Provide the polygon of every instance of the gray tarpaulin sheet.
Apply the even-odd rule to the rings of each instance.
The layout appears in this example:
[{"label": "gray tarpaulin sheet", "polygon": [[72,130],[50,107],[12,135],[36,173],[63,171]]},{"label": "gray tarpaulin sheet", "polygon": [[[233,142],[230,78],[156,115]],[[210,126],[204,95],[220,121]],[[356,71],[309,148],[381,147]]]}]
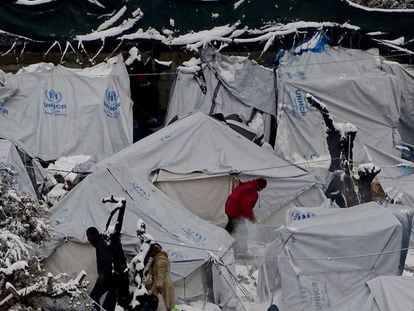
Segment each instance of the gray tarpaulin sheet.
[{"label": "gray tarpaulin sheet", "polygon": [[[130,98],[129,79],[122,57],[118,56],[91,68],[81,69],[71,69],[60,65],[42,64],[33,65],[23,69],[16,74],[6,74],[7,85],[0,88],[0,95],[6,92],[9,97],[0,103],[0,131],[4,137],[21,143],[26,151],[44,160],[53,160],[65,155],[86,154],[102,159],[124,148],[132,143],[132,102]],[[3,88],[16,90],[11,96]]]},{"label": "gray tarpaulin sheet", "polygon": [[399,122],[399,129],[401,136],[402,141],[410,144],[414,144],[414,79],[414,71],[412,68],[404,67],[400,64],[395,62],[384,61],[382,67],[386,72],[394,75],[399,78],[403,89],[404,100],[401,109],[401,114]]},{"label": "gray tarpaulin sheet", "polygon": [[[127,202],[122,232],[122,241],[124,249],[130,255],[135,254],[139,248],[139,242],[136,236],[137,223],[141,218],[146,224],[148,233],[165,248],[172,263],[172,272],[178,280],[189,274],[205,262],[211,256],[207,252],[217,250],[219,255],[228,250],[234,239],[223,229],[210,224],[185,209],[166,196],[146,179],[142,180],[133,177],[126,166],[108,170],[102,169],[89,176],[60,202],[51,209],[51,220],[57,233],[57,237],[44,252],[47,256],[66,239],[77,242],[87,243],[85,231],[89,226],[96,226],[99,230],[103,231],[110,212],[115,206],[101,203],[102,198],[112,195],[125,198]],[[73,258],[66,258],[66,260],[82,260],[73,253]],[[190,264],[184,265],[178,264],[185,261]]]},{"label": "gray tarpaulin sheet", "polygon": [[381,146],[381,149],[389,153],[395,153],[394,142],[399,140],[398,124],[400,116],[400,106],[403,100],[403,91],[399,80],[395,75],[387,74],[380,70],[377,56],[368,52],[338,48],[327,48],[325,52],[320,53],[306,52],[300,58],[286,54],[278,70],[278,87],[279,93],[278,104],[279,112],[277,137],[275,150],[286,158],[296,162],[323,159],[329,154],[325,136],[326,128],[320,113],[307,102],[305,94],[310,93],[323,102],[331,113],[333,120],[338,123],[351,122],[356,126],[358,131],[354,151],[354,158],[357,163],[365,155],[361,144],[369,144],[375,146]]},{"label": "gray tarpaulin sheet", "polygon": [[313,217],[297,220],[292,222],[280,230],[280,236],[269,247],[263,258],[263,262],[259,275],[259,295],[265,300],[272,292],[277,280],[282,291],[283,305],[283,310],[291,311],[300,311],[322,310],[332,306],[334,302],[345,297],[352,292],[359,286],[379,275],[398,275],[401,252],[391,252],[387,254],[381,254],[381,252],[393,251],[401,249],[403,237],[403,226],[391,210],[374,206],[366,205],[345,209],[338,209]]},{"label": "gray tarpaulin sheet", "polygon": [[414,187],[414,167],[412,162],[404,160],[399,157],[386,153],[381,149],[365,145],[366,154],[366,158],[362,161],[366,163],[370,162],[382,169],[377,177],[384,191],[388,196],[390,198],[396,202],[409,206],[414,206],[414,195],[413,191]]},{"label": "gray tarpaulin sheet", "polygon": [[24,193],[36,198],[36,193],[33,185],[27,172],[23,162],[14,144],[8,140],[0,139],[0,162],[11,170],[15,174],[15,182],[11,185],[13,189],[20,193]]},{"label": "gray tarpaulin sheet", "polygon": [[255,109],[265,113],[265,137],[269,136],[270,120],[267,116],[276,114],[276,95],[274,74],[273,70],[264,67],[258,64],[254,61],[244,57],[228,56],[223,55],[210,49],[205,49],[202,54],[202,73],[205,80],[204,84],[206,88],[205,95],[201,89],[199,83],[203,79],[199,78],[197,83],[194,73],[186,73],[179,70],[171,93],[166,120],[168,122],[175,116],[181,117],[191,112],[200,111],[206,114],[222,113],[225,116],[236,114],[240,116],[244,122],[249,121]]},{"label": "gray tarpaulin sheet", "polygon": [[379,276],[367,282],[346,297],[334,303],[334,306],[325,311],[352,311],[356,310],[363,311],[409,311],[414,309],[414,299],[413,295],[414,287],[414,281],[413,277],[405,276]]},{"label": "gray tarpaulin sheet", "polygon": [[258,176],[265,177],[268,181],[268,185],[260,194],[261,208],[255,210],[259,219],[265,219],[271,214],[308,190],[307,198],[318,205],[326,198],[317,186],[313,176],[303,169],[295,166],[253,143],[224,124],[208,116],[198,112],[181,119],[145,138],[96,165],[100,167],[112,167],[121,164],[128,166],[133,176],[150,176],[151,172],[161,169],[174,173],[181,173],[203,172],[208,174],[231,173],[240,173],[243,179],[251,179]]}]

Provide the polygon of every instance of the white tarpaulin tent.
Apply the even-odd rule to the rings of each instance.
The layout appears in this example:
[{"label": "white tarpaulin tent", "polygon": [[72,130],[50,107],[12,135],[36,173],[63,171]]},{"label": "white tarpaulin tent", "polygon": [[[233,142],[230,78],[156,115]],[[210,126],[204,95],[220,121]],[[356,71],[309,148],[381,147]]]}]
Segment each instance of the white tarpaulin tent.
[{"label": "white tarpaulin tent", "polygon": [[333,306],[325,311],[352,311],[356,310],[361,311],[407,311],[414,310],[414,299],[413,295],[414,287],[414,277],[394,276],[379,276],[367,282],[346,297],[335,302]]},{"label": "white tarpaulin tent", "polygon": [[399,125],[399,129],[401,136],[402,141],[410,144],[414,144],[414,134],[413,136],[414,128],[414,70],[408,67],[404,67],[400,64],[396,62],[384,61],[382,67],[385,71],[396,76],[400,79],[403,89],[404,101],[401,107],[401,113]]},{"label": "white tarpaulin tent", "polygon": [[[276,114],[275,83],[273,70],[262,66],[245,57],[226,56],[206,47],[202,52],[201,59],[201,64],[198,69],[182,67],[178,71],[177,76],[171,94],[166,119],[167,123],[176,116],[181,117],[192,112],[199,111],[208,114],[222,113],[225,117],[232,114],[238,114],[244,122],[250,121],[256,110],[260,111],[264,114],[265,130],[270,128],[270,116]],[[270,134],[268,130],[265,134],[266,141]]]},{"label": "white tarpaulin tent", "polygon": [[[319,205],[326,199],[316,182],[313,176],[303,169],[295,166],[253,143],[224,124],[202,113],[198,112],[183,118],[162,129],[96,165],[101,168],[118,166],[119,164],[126,165],[134,176],[149,176],[158,170],[162,170],[177,174],[187,174],[197,172],[202,172],[209,175],[239,173],[240,179],[245,180],[260,176],[267,179],[268,185],[260,194],[260,208],[254,208],[257,219],[272,222],[271,215],[289,204],[300,205],[305,203]],[[211,195],[204,189],[198,188],[206,196]],[[192,210],[198,207],[193,205]],[[195,198],[193,202],[197,203]]]},{"label": "white tarpaulin tent", "polygon": [[[327,47],[319,52],[305,52],[299,56],[287,52],[280,61],[278,71],[278,125],[275,151],[285,158],[298,163],[305,161],[330,159],[326,139],[326,127],[320,113],[307,102],[306,94],[310,93],[322,102],[330,112],[334,122],[351,122],[357,127],[357,134],[354,150],[354,161],[359,164],[365,153],[363,145],[377,146],[387,153],[396,154],[394,142],[400,140],[398,129],[401,105],[403,101],[403,93],[400,81],[396,76],[381,71],[378,51],[374,50],[365,51],[348,49],[336,47]],[[322,162],[327,168],[330,162]]]},{"label": "white tarpaulin tent", "polygon": [[205,289],[201,284],[203,272],[203,267],[211,257],[210,252],[220,258],[227,252],[234,240],[226,231],[199,218],[179,205],[160,191],[146,179],[141,179],[132,175],[129,168],[120,164],[117,168],[101,169],[87,177],[84,181],[75,188],[60,202],[51,209],[51,220],[57,235],[53,241],[44,251],[46,271],[56,272],[77,273],[83,269],[92,269],[87,271],[89,279],[92,283],[96,274],[95,257],[92,247],[87,244],[85,230],[90,226],[95,226],[102,232],[110,212],[113,206],[101,202],[102,198],[112,195],[126,198],[126,208],[122,231],[122,242],[124,250],[128,255],[135,255],[140,246],[136,236],[137,222],[141,219],[146,223],[147,231],[167,251],[171,264],[172,277],[177,286],[177,295],[181,297],[190,297],[204,294]]},{"label": "white tarpaulin tent", "polygon": [[[19,193],[29,195],[34,198],[38,198],[38,188],[44,181],[46,174],[39,163],[25,153],[10,141],[4,139],[0,139],[0,163],[1,163],[15,174],[15,178],[13,184],[10,186]],[[26,160],[26,164],[22,159],[22,156]]]},{"label": "white tarpaulin tent", "polygon": [[273,295],[275,289],[280,286],[282,293],[283,306],[282,310],[291,311],[299,311],[323,310],[332,306],[336,302],[350,294],[364,283],[380,275],[397,275],[401,273],[401,258],[407,254],[400,251],[408,242],[404,237],[411,225],[404,216],[408,212],[395,209],[382,207],[373,202],[347,209],[311,208],[306,212],[315,214],[308,217],[298,217],[279,230],[279,236],[268,248],[263,257],[263,262],[260,269],[258,291],[261,298],[266,300]]},{"label": "white tarpaulin tent", "polygon": [[0,88],[0,114],[2,118],[0,125],[0,130],[2,137],[18,142],[22,145],[27,152],[44,160],[53,160],[63,156],[81,154],[96,156],[98,160],[106,157],[132,144],[132,102],[130,98],[130,91],[129,78],[121,55],[110,59],[93,67],[84,69],[71,69],[60,65],[56,66],[52,64],[36,64],[22,69],[16,74],[3,74],[1,78],[4,82]]}]

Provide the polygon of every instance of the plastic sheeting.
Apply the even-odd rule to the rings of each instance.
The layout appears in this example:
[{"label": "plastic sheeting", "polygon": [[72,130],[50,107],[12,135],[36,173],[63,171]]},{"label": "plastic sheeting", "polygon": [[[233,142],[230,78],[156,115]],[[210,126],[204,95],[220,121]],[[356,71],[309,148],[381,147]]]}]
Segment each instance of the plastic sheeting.
[{"label": "plastic sheeting", "polygon": [[7,140],[0,139],[0,162],[10,169],[15,174],[15,182],[11,185],[13,189],[20,193],[31,195],[33,198],[37,198],[37,186],[44,181],[42,180],[36,180],[36,173],[45,176],[45,172],[38,172],[42,168],[39,166],[34,166],[33,163],[29,169],[33,169],[34,171],[33,182],[31,179],[25,166],[25,165],[20,156],[16,146],[11,142]]},{"label": "plastic sheeting", "polygon": [[[102,169],[89,176],[60,202],[51,209],[51,220],[58,235],[44,251],[45,258],[49,256],[57,246],[62,244],[66,240],[83,243],[87,243],[85,232],[88,227],[95,226],[102,232],[110,212],[114,206],[101,203],[102,198],[112,195],[116,197],[125,197],[127,203],[122,232],[122,244],[127,254],[134,255],[139,247],[139,243],[135,233],[137,222],[141,219],[146,223],[147,231],[168,252],[173,276],[175,281],[188,275],[203,264],[210,256],[207,250],[220,255],[232,245],[233,239],[226,231],[204,221],[182,207],[166,196],[147,180],[141,180],[132,176],[125,166],[108,170]],[[83,259],[74,254],[72,258],[63,258],[70,261],[78,261],[81,268]],[[186,265],[179,264],[186,261]]]},{"label": "plastic sheeting", "polygon": [[155,182],[156,186],[171,198],[180,203],[196,215],[209,222],[224,228],[226,226],[228,219],[223,208],[227,199],[233,188],[233,179],[231,175],[209,175],[200,173],[184,174],[186,175],[169,173],[164,171],[160,171]]},{"label": "plastic sheeting", "polygon": [[403,89],[404,101],[401,107],[401,113],[399,125],[399,129],[401,136],[402,141],[410,144],[414,144],[414,138],[413,134],[414,130],[414,104],[414,69],[404,68],[401,64],[394,62],[384,61],[382,68],[388,73],[392,74],[396,76],[400,79]]},{"label": "plastic sheeting", "polygon": [[[254,110],[258,110],[268,115],[276,115],[276,95],[274,74],[273,70],[266,68],[247,58],[234,56],[226,56],[208,49],[204,49],[202,53],[202,70],[198,73],[187,73],[179,71],[173,88],[171,93],[166,120],[168,122],[175,116],[181,117],[189,113],[196,111],[200,111],[206,114],[210,114],[221,113],[225,116],[236,114],[240,116],[245,123],[251,119]],[[270,129],[270,119],[265,117],[265,129]],[[205,86],[205,92],[204,94],[200,85]],[[202,75],[206,81],[200,76],[196,79],[195,75]],[[267,130],[265,138],[269,135]]]},{"label": "plastic sheeting", "polygon": [[367,146],[365,148],[367,157],[364,160],[364,162],[371,162],[382,169],[377,178],[387,196],[395,202],[410,206],[414,206],[414,194],[412,190],[414,186],[414,168],[412,162],[404,160],[396,156],[386,153],[379,149],[374,147]]},{"label": "plastic sheeting", "polygon": [[343,299],[333,302],[334,306],[325,311],[346,311],[350,310],[369,311],[405,311],[413,310],[414,306],[414,299],[412,293],[414,289],[414,280],[412,277],[392,276],[379,276],[369,281],[365,284]]},{"label": "plastic sheeting", "polygon": [[[365,51],[340,48],[326,48],[326,52],[318,53],[307,52],[299,56],[286,53],[278,70],[278,88],[279,92],[278,105],[278,126],[275,150],[285,158],[298,162],[322,159],[329,155],[326,139],[326,128],[320,113],[306,101],[306,93],[314,95],[325,104],[335,123],[350,122],[356,126],[358,131],[354,149],[354,160],[359,164],[364,156],[363,144],[378,146],[387,153],[396,154],[394,147],[394,141],[399,140],[398,124],[403,96],[402,87],[399,80],[396,76],[385,73],[379,69],[380,64],[378,54],[373,51]],[[329,163],[323,162],[327,168]]]},{"label": "plastic sheeting", "polygon": [[27,152],[44,160],[53,160],[63,156],[79,154],[87,154],[96,156],[98,160],[106,157],[132,144],[132,102],[130,98],[129,79],[128,74],[122,60],[122,55],[90,68],[82,69],[71,69],[58,65],[36,64],[21,70],[16,74],[7,74],[6,78],[7,84],[0,87],[0,94],[3,98],[0,105],[0,114],[2,118],[0,129],[3,137],[21,143]]},{"label": "plastic sheeting", "polygon": [[284,310],[322,310],[332,306],[335,302],[345,297],[366,282],[380,275],[398,275],[400,271],[400,262],[404,228],[399,219],[393,215],[398,211],[382,208],[374,203],[346,209],[327,209],[321,214],[321,208],[309,209],[316,214],[312,217],[306,217],[295,220],[279,231],[279,236],[269,247],[263,258],[263,263],[260,269],[258,291],[261,298],[265,300],[272,296],[276,286],[281,286]]},{"label": "plastic sheeting", "polygon": [[250,179],[260,176],[266,178],[268,182],[267,188],[260,192],[260,208],[255,208],[255,213],[258,219],[264,220],[270,215],[293,200],[305,193],[309,202],[318,205],[325,200],[325,196],[316,184],[314,177],[306,171],[282,159],[253,143],[217,120],[198,112],[181,119],[145,138],[105,160],[97,164],[97,167],[113,167],[122,164],[128,166],[133,176],[149,176],[152,172],[162,169],[170,172],[183,174],[197,172],[202,172],[207,174],[234,173],[240,173],[240,179]]}]

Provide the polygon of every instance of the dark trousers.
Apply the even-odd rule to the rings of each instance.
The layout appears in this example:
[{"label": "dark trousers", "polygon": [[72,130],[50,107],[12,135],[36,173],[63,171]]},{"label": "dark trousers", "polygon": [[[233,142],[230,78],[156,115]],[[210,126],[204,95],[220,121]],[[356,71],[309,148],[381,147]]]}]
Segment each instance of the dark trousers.
[{"label": "dark trousers", "polygon": [[[107,293],[106,297],[102,305],[102,308],[108,311],[114,311],[116,304],[116,290],[113,285],[113,283],[111,279],[110,279],[99,282],[97,282],[91,292],[90,297],[99,305],[101,305],[100,300],[102,296],[106,293]],[[102,310],[100,307],[95,305],[95,309],[98,310]]]},{"label": "dark trousers", "polygon": [[228,222],[225,228],[226,231],[231,234],[234,230],[235,226],[232,218],[228,217]]},{"label": "dark trousers", "polygon": [[132,296],[129,291],[129,278],[127,274],[125,273],[120,274],[114,273],[113,277],[114,283],[114,287],[116,290],[116,297],[118,305],[125,309],[125,310],[128,309],[132,298]]}]

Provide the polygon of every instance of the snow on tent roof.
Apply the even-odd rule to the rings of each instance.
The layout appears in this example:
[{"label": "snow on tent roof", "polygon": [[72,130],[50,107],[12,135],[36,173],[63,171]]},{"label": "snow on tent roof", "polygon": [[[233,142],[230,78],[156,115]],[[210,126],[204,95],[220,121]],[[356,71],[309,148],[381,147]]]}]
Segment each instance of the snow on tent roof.
[{"label": "snow on tent roof", "polygon": [[[6,74],[7,83],[2,85],[0,92],[8,95],[1,105],[0,113],[3,118],[0,124],[0,130],[3,136],[20,143],[29,153],[46,161],[69,155],[86,154],[94,156],[99,160],[120,150],[132,143],[132,102],[130,98],[129,79],[121,54],[103,63],[87,69],[70,69],[60,65],[54,66],[42,64],[21,70],[16,74]],[[6,91],[11,89],[16,90],[11,94]]]},{"label": "snow on tent roof", "polygon": [[306,93],[311,94],[325,104],[335,122],[352,122],[357,128],[357,136],[354,149],[354,162],[359,163],[365,163],[361,160],[366,156],[363,145],[380,146],[385,151],[391,154],[396,154],[394,147],[394,140],[398,135],[397,127],[399,122],[403,91],[399,79],[395,76],[381,71],[377,53],[351,49],[326,47],[324,51],[316,53],[312,52],[306,52],[299,56],[286,53],[278,70],[279,110],[278,128],[275,148],[285,158],[298,162],[327,157],[328,151],[325,133],[326,129],[319,112],[306,101]]},{"label": "snow on tent roof", "polygon": [[148,178],[152,172],[160,169],[175,173],[182,173],[203,172],[208,174],[231,173],[240,173],[245,179],[260,176],[267,178],[268,185],[261,195],[262,208],[258,209],[258,217],[264,219],[305,192],[310,192],[308,199],[317,206],[326,198],[316,184],[314,177],[305,170],[294,165],[274,155],[270,152],[253,143],[224,124],[200,112],[196,112],[177,121],[97,164],[98,168],[109,168],[124,165],[128,167],[133,175]]},{"label": "snow on tent roof", "polygon": [[[51,255],[54,249],[60,245],[66,240],[87,243],[85,232],[89,226],[95,226],[102,232],[112,207],[101,203],[102,198],[112,194],[117,197],[124,197],[127,202],[122,232],[122,243],[125,251],[129,254],[135,254],[140,245],[136,236],[137,223],[141,218],[146,224],[148,233],[152,235],[156,241],[160,243],[167,252],[172,263],[172,270],[174,281],[184,278],[207,261],[210,257],[209,251],[219,257],[228,251],[234,240],[226,231],[199,218],[182,207],[166,196],[146,179],[133,176],[127,167],[122,165],[116,168],[101,169],[90,175],[76,187],[61,201],[50,210],[52,223],[57,234],[56,238],[44,251],[45,256]],[[74,258],[67,258],[67,260],[81,260]],[[180,265],[185,261],[188,265]]]},{"label": "snow on tent roof", "polygon": [[[168,110],[166,118],[167,122],[176,116],[181,117],[189,113],[196,111],[201,111],[207,114],[221,113],[225,116],[236,114],[240,116],[243,121],[248,121],[255,109],[271,115],[276,115],[276,108],[274,75],[273,71],[260,65],[256,62],[245,57],[227,56],[220,53],[209,48],[204,48],[201,55],[201,59],[203,63],[198,74],[196,75],[192,72],[187,72],[183,70],[178,71],[173,91],[171,93]],[[199,79],[205,79],[203,84]],[[204,92],[201,86],[206,87]]]}]

